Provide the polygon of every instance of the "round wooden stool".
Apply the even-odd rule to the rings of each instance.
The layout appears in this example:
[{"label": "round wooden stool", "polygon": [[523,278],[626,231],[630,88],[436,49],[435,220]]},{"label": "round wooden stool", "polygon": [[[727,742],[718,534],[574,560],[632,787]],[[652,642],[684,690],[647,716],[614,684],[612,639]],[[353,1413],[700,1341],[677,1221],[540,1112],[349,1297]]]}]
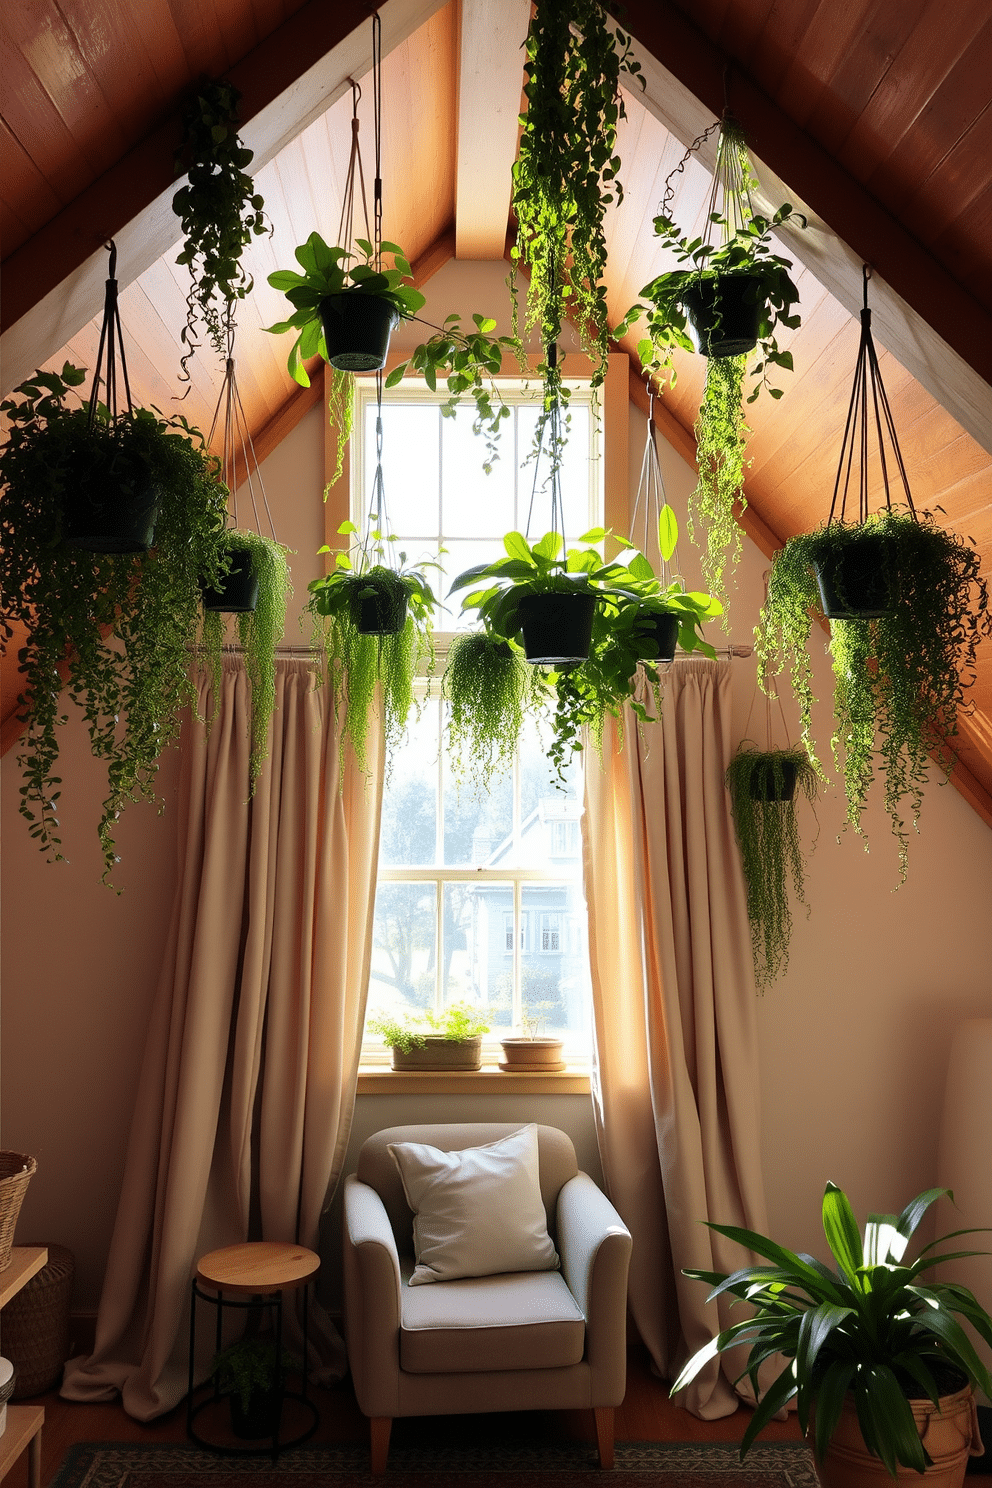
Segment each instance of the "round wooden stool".
[{"label": "round wooden stool", "polygon": [[[310,1281],[320,1269],[319,1255],[301,1246],[282,1242],[249,1242],[215,1250],[199,1259],[191,1290],[189,1358],[189,1392],[187,1398],[187,1436],[199,1446],[227,1455],[250,1456],[271,1454],[274,1458],[285,1448],[302,1444],[314,1434],[320,1417],[307,1392],[308,1305]],[[304,1362],[301,1393],[282,1391],[269,1446],[236,1447],[206,1440],[194,1430],[194,1421],[200,1412],[221,1398],[219,1381],[215,1375],[212,1395],[194,1405],[195,1338],[197,1299],[216,1307],[216,1354],[221,1352],[225,1308],[272,1312],[276,1380],[282,1378],[283,1293],[304,1288],[302,1317]],[[299,1401],[313,1417],[307,1429],[286,1441],[279,1438],[283,1399]]]}]

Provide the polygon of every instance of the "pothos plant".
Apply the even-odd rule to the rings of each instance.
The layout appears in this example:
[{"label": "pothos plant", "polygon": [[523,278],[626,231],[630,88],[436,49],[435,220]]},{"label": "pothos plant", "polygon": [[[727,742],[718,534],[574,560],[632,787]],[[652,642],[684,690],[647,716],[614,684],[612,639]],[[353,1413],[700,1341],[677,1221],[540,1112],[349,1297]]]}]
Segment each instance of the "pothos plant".
[{"label": "pothos plant", "polygon": [[[314,641],[324,655],[336,711],[344,707],[345,727],[361,769],[367,768],[368,727],[377,685],[381,685],[384,729],[387,761],[403,734],[415,702],[414,678],[433,674],[435,663],[433,618],[438,602],[424,569],[439,567],[434,559],[409,567],[406,552],[392,553],[393,537],[373,526],[363,538],[352,521],[344,521],[338,530],[341,535],[358,540],[351,552],[323,547],[318,551],[335,555],[331,572],[310,582],[307,609],[313,623]],[[362,620],[363,605],[373,610],[372,630]]]},{"label": "pothos plant", "polygon": [[[142,410],[113,419],[98,405],[95,419],[69,399],[86,374],[67,362],[60,373],[38,372],[1,405],[10,429],[0,455],[0,582],[3,648],[10,643],[16,621],[29,633],[19,653],[25,733],[17,759],[23,775],[20,809],[33,837],[52,862],[63,858],[59,822],[59,727],[68,721],[61,704],[62,687],[83,711],[93,755],[107,765],[108,789],[97,825],[106,883],[115,865],[115,825],[127,802],[153,798],[159,754],[178,734],[180,708],[195,701],[187,664],[199,625],[201,574],[216,584],[222,564],[219,547],[228,492],[218,478],[219,462],[208,452],[201,435],[184,420]],[[128,553],[92,552],[65,541],[74,502],[92,464],[109,460],[158,484],[162,496],[152,550]]]},{"label": "pothos plant", "polygon": [[798,291],[791,275],[792,261],[774,251],[772,233],[786,224],[805,226],[805,218],[785,204],[768,217],[754,212],[750,192],[757,186],[743,134],[729,114],[721,120],[713,191],[705,234],[690,237],[664,209],[653,222],[660,243],[682,266],[659,274],[640,291],[643,302],[631,307],[615,331],[618,338],[643,321],[647,333],[637,345],[643,368],[659,381],[675,381],[674,352],[700,350],[707,358],[704,394],[696,424],[698,482],[689,504],[689,532],[694,541],[697,525],[705,530],[704,579],[715,594],[725,598],[724,568],[739,559],[742,535],[735,516],[746,507],[744,488],[748,429],[744,409],[744,388],[749,353],[758,348],[750,374],[757,379],[746,401],[753,402],[764,387],[777,400],[783,391],[769,383],[769,368],[793,369],[792,353],[778,344],[778,330],[799,328]]},{"label": "pothos plant", "polygon": [[524,321],[526,331],[537,330],[545,353],[539,368],[545,391],[544,410],[568,401],[557,360],[547,351],[558,344],[566,317],[572,318],[593,361],[592,386],[599,387],[605,376],[610,343],[604,276],[607,261],[604,222],[607,206],[623,201],[616,142],[618,120],[625,115],[619,79],[623,73],[642,81],[629,36],[608,24],[606,8],[595,0],[537,0],[526,38],[524,84],[526,108],[520,119],[522,131],[512,175],[512,208],[518,225],[510,261],[529,272]]},{"label": "pothos plant", "polygon": [[188,267],[192,284],[187,299],[187,321],[180,335],[185,351],[181,360],[180,379],[189,382],[188,364],[198,344],[197,329],[200,323],[216,354],[225,357],[234,326],[236,302],[248,296],[254,283],[241,262],[243,251],[252,238],[272,231],[264,212],[264,202],[246,169],[254,156],[238,136],[237,105],[241,95],[233,85],[224,81],[205,81],[199,87],[183,113],[183,139],[174,159],[177,174],[185,170],[189,181],[173,196],[173,210],[180,218],[185,242],[176,262]]},{"label": "pothos plant", "polygon": [[[250,529],[231,528],[224,531],[219,544],[222,557],[221,586],[233,563],[246,554],[258,585],[256,602],[252,608],[235,612],[234,625],[243,653],[251,701],[249,776],[252,794],[268,751],[268,728],[275,706],[275,651],[284,631],[287,605],[293,591],[285,546]],[[199,642],[212,677],[215,709],[219,706],[223,647],[230,623],[227,611],[205,607]]]},{"label": "pothos plant", "polygon": [[[284,292],[295,309],[289,318],[266,328],[272,335],[294,330],[298,332],[288,357],[289,374],[303,386],[311,385],[304,361],[318,354],[329,361],[321,305],[330,295],[373,295],[391,305],[398,319],[415,320],[426,298],[408,282],[412,270],[400,246],[385,240],[379,249],[392,257],[393,268],[376,267],[374,246],[368,239],[355,239],[361,257],[341,247],[327,245],[316,231],[294,253],[303,271],[281,270],[269,275],[268,284]],[[466,394],[475,402],[475,429],[487,438],[486,468],[496,459],[499,427],[510,411],[499,396],[494,379],[500,371],[504,351],[517,346],[513,338],[494,336],[495,320],[474,314],[474,330],[463,330],[460,316],[452,314],[436,332],[388,375],[385,386],[396,386],[409,368],[422,374],[433,392],[440,377],[446,377],[449,397],[441,412],[450,417]],[[344,450],[353,428],[354,373],[335,367],[331,381],[330,416],[338,432],[335,470],[330,483],[340,478]]]},{"label": "pothos plant", "polygon": [[883,801],[899,846],[900,879],[905,879],[908,855],[907,814],[916,827],[932,757],[947,776],[955,763],[951,744],[967,687],[973,682],[978,644],[992,633],[987,581],[980,575],[980,557],[959,536],[940,527],[929,513],[921,518],[893,507],[870,514],[862,523],[830,522],[816,531],[791,538],[775,556],[757,632],[759,679],[766,688],[776,675],[786,670],[799,703],[803,742],[816,765],[811,726],[813,695],[809,640],[819,598],[815,569],[843,546],[872,544],[874,564],[879,561],[875,545],[881,536],[880,561],[889,579],[890,612],[879,618],[830,621],[830,648],[835,682],[832,751],[844,776],[848,823],[863,837],[863,814],[877,763],[883,775]]}]

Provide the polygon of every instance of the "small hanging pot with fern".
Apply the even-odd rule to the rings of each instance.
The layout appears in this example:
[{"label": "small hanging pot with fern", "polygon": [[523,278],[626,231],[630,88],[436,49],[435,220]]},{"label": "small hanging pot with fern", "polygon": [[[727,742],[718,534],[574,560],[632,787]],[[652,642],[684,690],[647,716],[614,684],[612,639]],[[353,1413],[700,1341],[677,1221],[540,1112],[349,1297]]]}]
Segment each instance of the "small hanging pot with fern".
[{"label": "small hanging pot with fern", "polygon": [[[792,897],[807,908],[805,894],[805,855],[800,834],[797,806],[802,797],[811,803],[816,799],[819,777],[805,750],[788,742],[777,747],[773,740],[772,699],[766,700],[764,749],[747,737],[742,740],[725,773],[747,892],[747,904],[756,986],[762,992],[787,970],[792,926]],[[783,730],[786,721],[776,694]]]}]

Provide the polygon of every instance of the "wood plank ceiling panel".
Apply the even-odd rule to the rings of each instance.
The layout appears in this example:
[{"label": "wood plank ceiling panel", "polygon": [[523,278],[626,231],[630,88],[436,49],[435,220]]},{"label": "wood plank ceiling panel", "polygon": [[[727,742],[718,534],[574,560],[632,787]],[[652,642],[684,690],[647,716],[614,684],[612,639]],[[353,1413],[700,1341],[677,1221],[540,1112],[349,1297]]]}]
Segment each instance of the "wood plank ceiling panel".
[{"label": "wood plank ceiling panel", "polygon": [[[286,299],[265,282],[273,269],[295,267],[294,249],[315,229],[329,242],[336,241],[351,140],[351,96],[349,91],[261,170],[255,179],[274,229],[271,236],[254,239],[243,259],[256,284],[252,295],[239,306],[236,351],[239,385],[249,426],[255,432],[275,416],[297,389],[285,368],[292,336],[269,336],[263,328],[285,317]],[[384,186],[384,235],[402,243],[414,259],[439,237],[453,218],[455,73],[453,9],[444,8],[383,59],[384,121],[382,163]],[[207,433],[219,394],[223,365],[208,344],[201,345],[189,364],[190,391],[180,404],[174,400],[185,391],[178,378],[188,276],[175,262],[178,247],[120,292],[120,308],[135,403],[158,406],[165,413],[178,411]],[[94,319],[45,365],[59,368],[67,358],[92,369],[98,342],[99,319]],[[361,79],[360,134],[368,190],[371,194],[374,172],[372,83],[370,75]],[[411,150],[426,150],[430,140],[429,167],[421,173],[410,169]]]}]

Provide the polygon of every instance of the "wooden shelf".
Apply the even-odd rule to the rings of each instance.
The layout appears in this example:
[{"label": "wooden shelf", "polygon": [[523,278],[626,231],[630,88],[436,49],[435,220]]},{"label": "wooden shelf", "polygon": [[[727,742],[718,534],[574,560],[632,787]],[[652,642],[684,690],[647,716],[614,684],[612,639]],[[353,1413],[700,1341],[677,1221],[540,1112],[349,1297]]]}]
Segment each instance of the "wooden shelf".
[{"label": "wooden shelf", "polygon": [[30,1444],[38,1442],[40,1448],[40,1432],[44,1422],[44,1408],[30,1405],[8,1405],[7,1412],[6,1430],[0,1438],[0,1480],[5,1476],[21,1453]]},{"label": "wooden shelf", "polygon": [[12,1249],[10,1265],[0,1273],[0,1309],[24,1286],[27,1281],[41,1270],[48,1263],[48,1252],[46,1247],[32,1247],[16,1246]]},{"label": "wooden shelf", "polygon": [[[0,1439],[0,1481],[4,1478],[26,1447],[29,1451],[28,1474],[29,1488],[41,1488],[41,1433],[45,1416],[44,1407],[8,1404],[7,1409],[6,1428]],[[35,1275],[48,1263],[47,1247],[21,1247],[13,1247],[10,1264],[0,1274],[0,1309]]]}]

